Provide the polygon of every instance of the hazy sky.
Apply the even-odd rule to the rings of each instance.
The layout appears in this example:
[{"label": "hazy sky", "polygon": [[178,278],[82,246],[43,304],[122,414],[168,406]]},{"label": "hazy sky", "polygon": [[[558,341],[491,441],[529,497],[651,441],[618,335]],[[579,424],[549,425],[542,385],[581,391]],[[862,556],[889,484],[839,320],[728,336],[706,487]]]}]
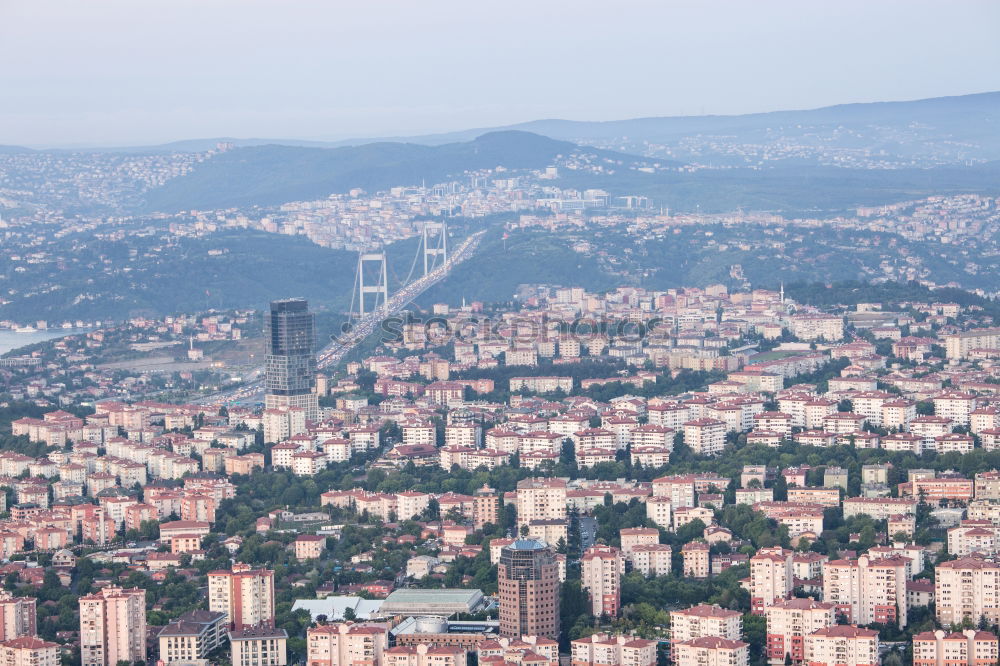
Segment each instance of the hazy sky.
[{"label": "hazy sky", "polygon": [[469,0],[0,0],[0,145],[124,145],[218,136],[326,139],[414,134],[504,124],[540,118],[613,119],[652,115],[725,114],[820,106],[853,101],[897,100],[1000,90],[1000,3],[995,0],[804,0],[784,1]]}]

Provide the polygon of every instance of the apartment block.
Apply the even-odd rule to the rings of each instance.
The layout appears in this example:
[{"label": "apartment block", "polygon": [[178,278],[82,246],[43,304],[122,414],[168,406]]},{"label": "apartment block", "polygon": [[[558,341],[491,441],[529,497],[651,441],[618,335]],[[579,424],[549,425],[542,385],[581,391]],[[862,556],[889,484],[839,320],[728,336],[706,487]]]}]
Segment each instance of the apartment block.
[{"label": "apartment block", "polygon": [[62,646],[56,643],[45,641],[35,636],[24,636],[0,642],[0,662],[6,666],[57,666],[61,663],[60,656]]},{"label": "apartment block", "polygon": [[764,609],[790,597],[794,586],[793,561],[793,551],[778,547],[762,548],[750,559],[750,591],[752,611],[756,614],[762,614]]},{"label": "apartment block", "polygon": [[529,478],[519,481],[517,485],[516,502],[517,517],[519,525],[526,525],[533,520],[566,519],[566,499],[567,485],[565,481],[559,479]]},{"label": "apartment block", "polygon": [[740,612],[721,608],[717,605],[701,604],[684,610],[672,611],[670,615],[671,621],[671,641],[677,642],[712,636],[735,640],[740,640],[742,629],[742,616]]},{"label": "apartment block", "polygon": [[604,615],[617,617],[620,607],[621,577],[624,573],[624,557],[619,549],[609,546],[596,545],[586,549],[581,558],[581,582],[583,589],[588,592],[591,602],[591,613],[598,618]]},{"label": "apartment block", "polygon": [[913,666],[994,666],[998,660],[998,637],[990,632],[968,629],[962,632],[949,633],[939,629],[935,631],[924,631],[913,636]]},{"label": "apartment block", "polygon": [[747,666],[749,657],[747,643],[738,640],[734,640],[718,637],[704,637],[672,644],[672,654],[674,662],[677,666]]},{"label": "apartment block", "polygon": [[948,553],[956,556],[963,557],[976,553],[983,555],[992,555],[996,553],[1000,544],[1000,529],[987,520],[963,520],[960,525],[947,530]]},{"label": "apartment block", "polygon": [[622,552],[627,556],[632,550],[634,546],[652,544],[658,544],[660,535],[658,529],[654,528],[625,528],[620,530],[620,540]]},{"label": "apartment block", "polygon": [[945,626],[960,624],[965,620],[976,624],[983,616],[990,625],[1000,623],[1000,567],[996,563],[979,557],[971,556],[942,563],[935,567],[935,605],[938,622]]},{"label": "apartment block", "polygon": [[145,591],[138,588],[105,587],[95,594],[79,597],[81,661],[82,666],[116,666],[120,661],[131,662],[146,660],[146,607]]},{"label": "apartment block", "polygon": [[36,636],[36,599],[29,597],[14,597],[9,591],[0,591],[0,641],[7,641],[25,636]]},{"label": "apartment block", "polygon": [[945,391],[933,397],[934,415],[949,419],[959,426],[969,426],[971,422],[971,414],[977,409],[977,397],[971,394],[957,391]]},{"label": "apartment block", "polygon": [[464,666],[467,662],[466,652],[462,647],[449,646],[432,646],[424,644],[416,645],[400,645],[386,649],[383,653],[384,657],[382,666]]},{"label": "apartment block", "polygon": [[844,615],[850,622],[867,625],[872,623],[897,624],[902,628],[907,624],[907,603],[906,584],[910,567],[910,559],[900,556],[873,559],[863,555],[856,560],[834,560],[823,564],[823,600],[836,605],[838,614]]},{"label": "apartment block", "polygon": [[987,329],[975,329],[955,334],[944,336],[946,355],[948,359],[964,359],[969,357],[971,352],[975,350],[1000,350],[1000,328],[989,328]]},{"label": "apartment block", "polygon": [[186,613],[164,627],[157,636],[160,660],[168,663],[190,661],[207,658],[209,654],[223,644],[226,638],[226,617],[221,613],[204,610],[195,610]]},{"label": "apartment block", "polygon": [[835,604],[808,599],[795,598],[776,602],[765,608],[767,624],[766,645],[765,650],[769,664],[784,664],[786,657],[790,657],[794,665],[805,661],[805,636],[819,630],[836,625]]},{"label": "apartment block", "polygon": [[383,653],[388,647],[388,629],[386,625],[372,623],[360,624],[343,622],[310,627],[307,631],[307,666],[381,666],[383,659]]},{"label": "apartment block", "polygon": [[646,500],[646,515],[653,523],[665,529],[671,529],[673,519],[672,514],[673,503],[669,497],[651,497]]},{"label": "apartment block", "polygon": [[216,570],[208,573],[209,609],[226,615],[228,625],[234,629],[262,626],[273,626],[275,613],[274,580],[274,572],[270,570],[254,569],[244,564],[237,564],[230,570]]},{"label": "apartment block", "polygon": [[656,641],[623,635],[611,635],[598,633],[571,642],[571,666],[653,666],[657,663]]},{"label": "apartment block", "polygon": [[278,629],[264,625],[230,630],[228,635],[231,649],[231,666],[285,666],[287,662],[287,634],[284,629]]},{"label": "apartment block", "polygon": [[801,340],[810,341],[822,339],[826,341],[837,341],[843,339],[844,331],[843,318],[838,316],[817,314],[817,315],[802,314],[791,317],[790,328],[793,334]]},{"label": "apartment block", "polygon": [[879,656],[879,640],[877,631],[850,625],[836,625],[813,632],[805,637],[805,662],[811,666],[876,666],[880,663]]},{"label": "apartment block", "polygon": [[696,506],[695,476],[665,476],[652,480],[652,494],[654,498],[660,497],[669,499],[674,508]]},{"label": "apartment block", "polygon": [[669,575],[672,570],[672,548],[665,544],[641,544],[632,547],[631,551],[626,556],[627,561],[631,564],[633,570],[647,577]]},{"label": "apartment block", "polygon": [[684,441],[691,449],[695,453],[699,455],[719,455],[725,447],[725,438],[727,430],[725,422],[717,419],[707,418],[700,418],[683,424]]},{"label": "apartment block", "polygon": [[686,577],[703,579],[709,577],[710,573],[710,547],[706,542],[692,541],[683,545],[681,550],[683,559],[683,575]]}]

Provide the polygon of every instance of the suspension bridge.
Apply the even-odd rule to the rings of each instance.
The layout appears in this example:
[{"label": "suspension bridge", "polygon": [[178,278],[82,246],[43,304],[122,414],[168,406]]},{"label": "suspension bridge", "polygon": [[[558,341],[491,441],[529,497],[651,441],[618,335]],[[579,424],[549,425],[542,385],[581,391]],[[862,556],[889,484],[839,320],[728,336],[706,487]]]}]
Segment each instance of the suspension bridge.
[{"label": "suspension bridge", "polygon": [[[384,248],[363,249],[359,252],[349,312],[350,326],[317,353],[317,368],[322,369],[334,367],[355,347],[375,331],[383,320],[402,311],[426,290],[446,277],[450,270],[473,255],[485,231],[479,231],[469,236],[449,253],[447,225],[443,222],[427,222],[424,226],[407,277],[396,281],[400,287],[390,296],[388,280],[391,270]],[[249,372],[246,382],[239,388],[203,397],[198,403],[216,405],[262,401],[263,383],[263,365]],[[418,277],[414,276],[422,258],[424,272]]]}]

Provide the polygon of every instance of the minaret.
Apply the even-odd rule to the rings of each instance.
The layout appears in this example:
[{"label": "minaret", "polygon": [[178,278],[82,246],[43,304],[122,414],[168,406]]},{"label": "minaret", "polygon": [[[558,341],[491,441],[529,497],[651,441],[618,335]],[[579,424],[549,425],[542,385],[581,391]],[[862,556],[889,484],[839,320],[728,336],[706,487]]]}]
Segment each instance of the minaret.
[{"label": "minaret", "polygon": [[783,306],[785,300],[784,293],[783,280],[780,284],[780,301]]}]

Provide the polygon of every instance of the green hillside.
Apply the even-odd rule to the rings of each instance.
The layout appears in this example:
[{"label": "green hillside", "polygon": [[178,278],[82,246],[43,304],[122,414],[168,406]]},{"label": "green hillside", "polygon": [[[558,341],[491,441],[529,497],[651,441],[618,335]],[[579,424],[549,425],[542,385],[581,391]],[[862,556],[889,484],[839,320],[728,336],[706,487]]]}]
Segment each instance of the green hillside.
[{"label": "green hillside", "polygon": [[[339,312],[349,308],[357,261],[357,253],[320,247],[303,237],[248,231],[225,231],[198,238],[182,238],[169,247],[158,237],[131,236],[116,241],[67,239],[64,243],[68,260],[60,266],[49,264],[34,265],[29,272],[9,274],[7,284],[24,295],[0,307],[0,318],[17,321],[82,319],[121,319],[136,315],[160,315],[217,308],[260,308],[271,299],[298,296],[307,298],[317,307]],[[416,239],[388,246],[390,290],[394,289],[411,267]],[[104,270],[100,257],[114,257],[125,265],[123,269]],[[36,288],[58,282],[58,289]]]},{"label": "green hillside", "polygon": [[467,171],[503,166],[511,169],[544,168],[558,155],[566,155],[578,149],[573,144],[523,132],[508,131],[486,134],[470,142],[431,147],[423,145],[386,142],[330,149],[273,145],[238,148],[214,157],[200,164],[192,171],[148,193],[145,206],[148,211],[174,212],[180,210],[277,205],[288,201],[317,199],[359,187],[367,191],[383,190],[395,186],[432,184]]}]

